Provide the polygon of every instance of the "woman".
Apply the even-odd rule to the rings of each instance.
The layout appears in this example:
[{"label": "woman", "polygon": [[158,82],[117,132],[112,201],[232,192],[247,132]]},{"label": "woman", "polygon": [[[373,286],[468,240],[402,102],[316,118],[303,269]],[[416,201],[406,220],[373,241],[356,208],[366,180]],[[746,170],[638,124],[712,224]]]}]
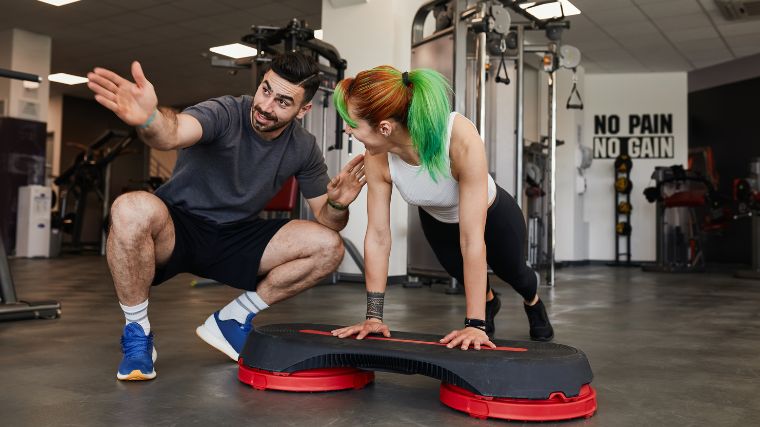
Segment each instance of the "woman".
[{"label": "woman", "polygon": [[366,145],[365,170],[368,186],[368,222],[365,240],[365,269],[367,292],[367,320],[355,325],[334,330],[332,334],[342,338],[356,334],[360,340],[370,333],[381,333],[389,338],[389,329],[383,322],[383,305],[391,246],[390,217],[391,190],[394,185],[408,203],[418,207],[423,231],[439,261],[449,274],[464,284],[466,296],[465,328],[453,331],[439,341],[451,348],[458,346],[465,350],[471,345],[478,351],[482,344],[493,348],[494,318],[500,307],[500,299],[488,286],[487,269],[489,264],[496,275],[511,285],[523,298],[533,340],[548,341],[553,338],[553,331],[543,304],[537,294],[538,276],[525,262],[524,253],[525,227],[523,215],[513,198],[496,184],[488,173],[484,144],[473,124],[466,118],[450,111],[448,82],[440,73],[427,69],[417,69],[405,74],[390,66],[379,66],[339,82],[335,92],[335,106],[347,124],[346,131]]}]

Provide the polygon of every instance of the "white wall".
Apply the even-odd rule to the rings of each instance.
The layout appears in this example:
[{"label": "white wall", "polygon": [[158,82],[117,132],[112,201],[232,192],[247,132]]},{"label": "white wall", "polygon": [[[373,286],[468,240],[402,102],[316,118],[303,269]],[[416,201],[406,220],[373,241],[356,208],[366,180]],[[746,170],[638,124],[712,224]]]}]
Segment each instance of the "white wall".
[{"label": "white wall", "polygon": [[50,73],[52,41],[50,37],[18,29],[13,29],[0,33],[0,67],[16,71],[40,75],[43,79],[37,89],[26,89],[22,80],[0,79],[0,98],[6,101],[5,112],[8,116],[24,119],[45,122],[48,116],[49,84],[47,77]]},{"label": "white wall", "polygon": [[[411,53],[411,24],[416,11],[426,0],[378,0],[341,7],[334,7],[331,0],[322,0],[322,27],[324,34],[324,41],[333,44],[348,63],[347,76],[353,76],[360,71],[380,65],[388,64],[405,71],[410,67]],[[389,276],[406,275],[407,269],[407,205],[395,191],[391,205],[391,228],[393,245],[389,265]],[[366,227],[366,189],[351,206],[351,216],[348,224],[341,234],[351,240],[363,254],[363,244]],[[360,273],[350,258],[346,256],[338,271],[346,273]],[[363,152],[362,144],[355,141],[354,154]],[[343,163],[349,158],[347,152],[344,148]]]},{"label": "white wall", "polygon": [[[631,174],[633,185],[631,200],[633,207],[631,222],[632,230],[632,259],[639,261],[655,261],[655,205],[647,202],[642,193],[644,189],[651,184],[650,178],[655,166],[669,166],[675,164],[686,164],[688,156],[687,73],[649,73],[645,74],[624,74],[586,75],[585,82],[584,100],[586,104],[583,144],[592,146],[594,134],[594,116],[617,114],[620,118],[620,136],[629,136],[629,114],[672,114],[672,134],[674,138],[673,158],[659,159],[634,159]],[[588,187],[584,210],[585,220],[590,224],[588,236],[590,260],[614,260],[614,182],[613,159],[595,158],[587,174]]]}]

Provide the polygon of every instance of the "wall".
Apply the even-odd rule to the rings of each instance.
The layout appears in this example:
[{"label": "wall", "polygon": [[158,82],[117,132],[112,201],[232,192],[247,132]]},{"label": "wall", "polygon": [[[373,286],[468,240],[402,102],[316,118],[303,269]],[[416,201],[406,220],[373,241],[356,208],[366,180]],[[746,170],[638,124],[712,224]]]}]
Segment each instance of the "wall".
[{"label": "wall", "polygon": [[[651,185],[650,177],[655,166],[669,166],[675,164],[686,164],[688,153],[687,99],[687,73],[649,73],[645,74],[623,74],[587,75],[585,79],[585,110],[583,144],[592,146],[595,132],[594,115],[618,115],[620,119],[620,129],[617,136],[629,136],[629,114],[672,114],[673,158],[657,159],[634,159],[631,177],[633,184],[631,199],[633,207],[631,223],[633,229],[632,240],[632,259],[639,261],[655,261],[655,206],[647,202],[642,193],[645,187]],[[613,159],[603,159],[595,158],[588,172],[588,191],[584,208],[584,218],[589,224],[589,260],[614,260],[614,220]]]},{"label": "wall", "polygon": [[[323,0],[322,15],[322,27],[324,34],[324,41],[333,44],[348,63],[347,76],[353,76],[362,70],[385,64],[390,64],[402,70],[408,70],[411,59],[411,26],[415,11],[427,1],[417,0],[396,0],[372,1],[336,8],[330,0]],[[389,276],[405,276],[407,268],[406,223],[408,206],[395,191],[391,203],[391,229],[393,245],[389,265]],[[351,216],[348,224],[341,234],[351,240],[363,254],[363,244],[366,227],[366,189],[351,206]],[[347,255],[338,271],[346,273],[360,273]],[[354,154],[363,152],[362,144],[355,141]],[[344,164],[348,159],[348,153],[344,150],[342,159]]]},{"label": "wall", "polygon": [[[719,175],[719,194],[732,198],[732,183],[734,179],[746,177],[749,173],[749,160],[760,156],[760,145],[757,128],[757,96],[760,92],[760,78],[756,78],[693,92],[688,94],[690,147],[711,147],[713,152],[715,167]],[[749,264],[751,260],[751,222],[748,218],[733,222],[728,229],[719,234],[709,234],[705,254],[707,262]]]}]

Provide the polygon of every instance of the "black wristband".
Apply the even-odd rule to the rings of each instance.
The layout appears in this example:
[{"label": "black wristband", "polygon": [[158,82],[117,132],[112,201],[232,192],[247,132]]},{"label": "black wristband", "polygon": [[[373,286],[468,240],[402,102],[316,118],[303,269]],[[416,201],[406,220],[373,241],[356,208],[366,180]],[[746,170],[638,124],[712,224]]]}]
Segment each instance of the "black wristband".
[{"label": "black wristband", "polygon": [[345,205],[334,201],[328,198],[327,201],[328,205],[339,211],[344,211],[348,209],[348,205]]},{"label": "black wristband", "polygon": [[477,319],[465,318],[465,319],[464,323],[465,327],[472,327],[480,330],[484,332],[485,332],[486,328],[486,324],[485,320]]},{"label": "black wristband", "polygon": [[384,292],[367,292],[367,306],[366,319],[373,318],[383,321]]}]

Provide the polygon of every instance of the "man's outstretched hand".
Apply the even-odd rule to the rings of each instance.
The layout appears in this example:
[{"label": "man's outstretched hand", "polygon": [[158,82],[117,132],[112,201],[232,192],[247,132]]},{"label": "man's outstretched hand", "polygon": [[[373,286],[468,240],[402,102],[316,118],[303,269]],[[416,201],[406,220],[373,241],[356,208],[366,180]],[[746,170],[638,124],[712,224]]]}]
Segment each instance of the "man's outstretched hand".
[{"label": "man's outstretched hand", "polygon": [[139,63],[135,60],[130,67],[134,83],[109,70],[102,68],[96,68],[86,76],[89,78],[88,86],[95,94],[96,101],[113,112],[124,122],[132,126],[138,126],[146,123],[157,107],[157,96],[153,86],[146,78]]}]

